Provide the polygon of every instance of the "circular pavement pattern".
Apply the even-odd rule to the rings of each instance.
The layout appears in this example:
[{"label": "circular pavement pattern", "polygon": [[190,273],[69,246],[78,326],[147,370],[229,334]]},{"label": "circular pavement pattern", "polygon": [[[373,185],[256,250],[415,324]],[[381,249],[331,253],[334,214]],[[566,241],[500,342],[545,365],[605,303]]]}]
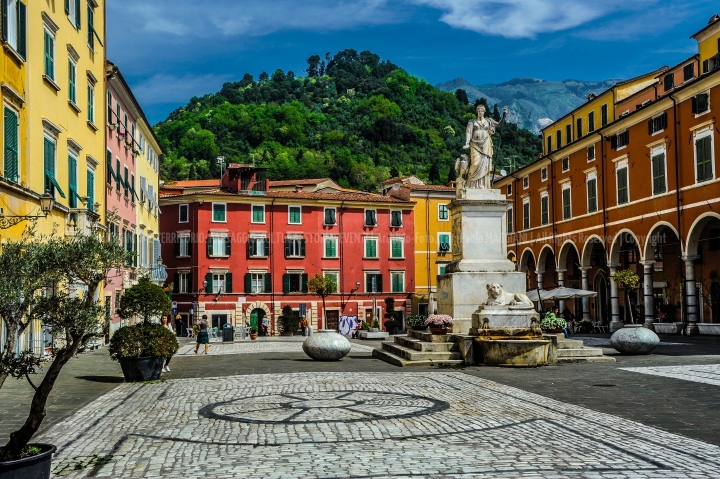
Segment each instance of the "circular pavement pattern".
[{"label": "circular pavement pattern", "polygon": [[450,405],[444,401],[411,394],[377,391],[329,391],[323,392],[280,394],[241,397],[228,401],[209,404],[199,410],[199,414],[209,418],[233,422],[258,423],[287,423],[291,424],[335,422],[357,422],[386,419],[398,419],[414,417],[430,414],[448,409]]}]

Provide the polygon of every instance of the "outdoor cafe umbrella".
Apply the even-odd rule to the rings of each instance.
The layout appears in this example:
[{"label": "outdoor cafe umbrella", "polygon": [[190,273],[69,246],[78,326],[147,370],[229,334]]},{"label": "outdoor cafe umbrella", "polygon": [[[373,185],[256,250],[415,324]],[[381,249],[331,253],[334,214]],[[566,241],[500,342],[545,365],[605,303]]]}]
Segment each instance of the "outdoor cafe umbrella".
[{"label": "outdoor cafe umbrella", "polygon": [[560,287],[550,290],[540,290],[538,295],[538,290],[532,290],[527,293],[528,298],[532,301],[538,301],[540,296],[543,301],[562,300],[576,298],[593,297],[598,294],[594,291],[584,290],[564,287]]}]

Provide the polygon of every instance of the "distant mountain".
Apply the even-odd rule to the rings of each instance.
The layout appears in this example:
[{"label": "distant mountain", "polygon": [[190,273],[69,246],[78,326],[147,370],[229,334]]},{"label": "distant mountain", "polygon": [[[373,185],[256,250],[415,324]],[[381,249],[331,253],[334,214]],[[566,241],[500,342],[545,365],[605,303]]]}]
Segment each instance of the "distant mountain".
[{"label": "distant mountain", "polygon": [[581,81],[577,80],[549,81],[531,78],[518,78],[499,84],[487,84],[473,85],[461,77],[435,86],[439,89],[447,91],[465,90],[471,103],[484,96],[492,109],[493,104],[498,104],[499,108],[507,105],[509,109],[508,119],[520,127],[538,133],[541,128],[571,111],[583,103],[587,101],[587,95],[591,93],[597,94],[611,87],[620,80],[614,79],[599,81]]}]

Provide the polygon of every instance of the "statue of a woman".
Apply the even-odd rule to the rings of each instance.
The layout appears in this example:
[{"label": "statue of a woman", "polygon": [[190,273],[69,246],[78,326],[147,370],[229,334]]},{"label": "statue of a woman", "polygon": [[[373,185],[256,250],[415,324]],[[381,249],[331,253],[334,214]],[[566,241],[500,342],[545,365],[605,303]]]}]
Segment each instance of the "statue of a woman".
[{"label": "statue of a woman", "polygon": [[507,107],[503,107],[503,115],[499,122],[485,116],[486,109],[484,105],[480,104],[476,107],[477,115],[477,119],[470,120],[466,129],[466,143],[462,149],[470,149],[470,163],[467,172],[467,176],[464,182],[467,189],[490,189],[492,186],[492,168],[493,146],[491,137],[506,118],[507,112]]}]

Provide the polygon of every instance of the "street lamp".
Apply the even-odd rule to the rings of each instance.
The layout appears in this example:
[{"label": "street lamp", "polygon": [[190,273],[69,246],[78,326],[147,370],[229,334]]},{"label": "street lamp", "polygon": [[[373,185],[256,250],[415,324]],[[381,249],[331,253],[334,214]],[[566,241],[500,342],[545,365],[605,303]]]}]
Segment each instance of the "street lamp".
[{"label": "street lamp", "polygon": [[54,197],[47,189],[44,194],[39,197],[39,201],[42,215],[27,215],[7,216],[3,214],[0,214],[0,229],[5,229],[10,228],[26,220],[34,220],[40,218],[46,218],[52,210],[54,205]]}]

